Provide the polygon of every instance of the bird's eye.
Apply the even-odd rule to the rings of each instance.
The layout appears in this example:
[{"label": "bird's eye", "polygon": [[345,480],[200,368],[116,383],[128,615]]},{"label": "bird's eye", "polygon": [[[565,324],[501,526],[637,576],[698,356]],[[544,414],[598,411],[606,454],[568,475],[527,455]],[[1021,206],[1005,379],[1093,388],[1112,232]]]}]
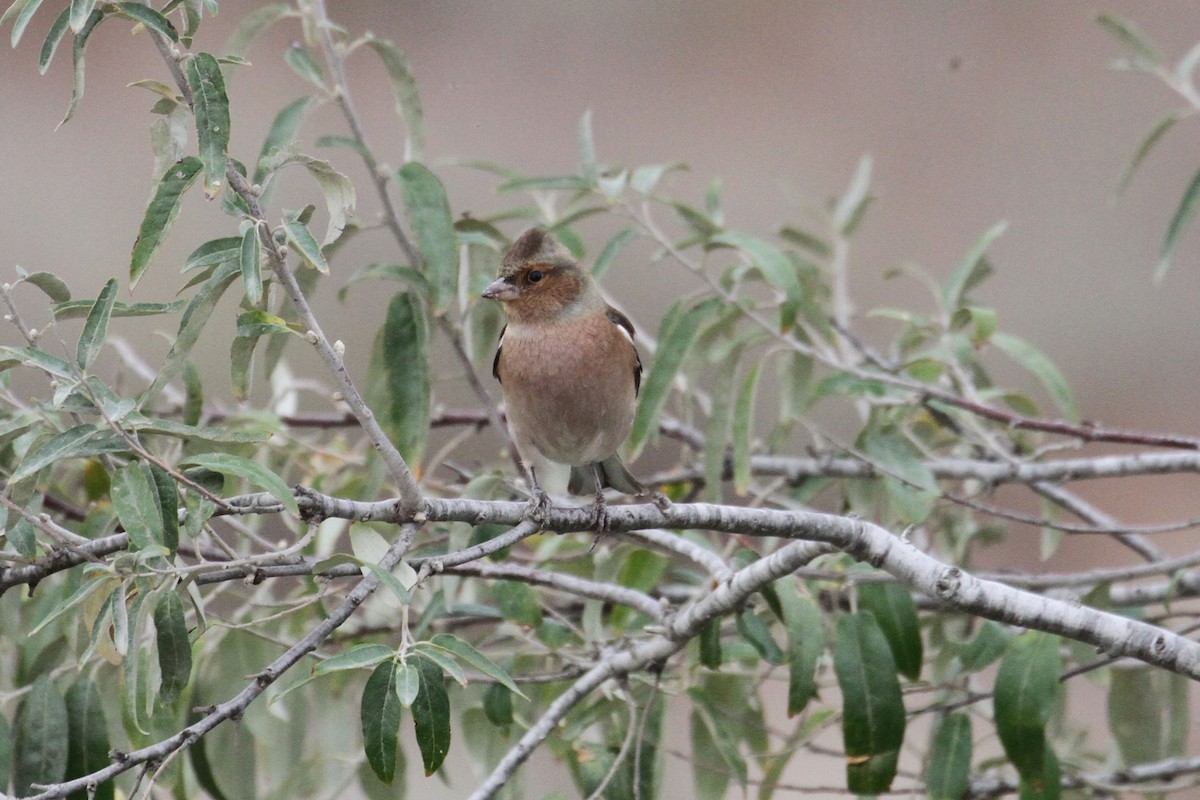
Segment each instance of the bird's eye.
[{"label": "bird's eye", "polygon": [[544,273],[538,270],[533,270],[528,273],[527,278],[530,283],[536,283],[542,280],[544,276]]}]

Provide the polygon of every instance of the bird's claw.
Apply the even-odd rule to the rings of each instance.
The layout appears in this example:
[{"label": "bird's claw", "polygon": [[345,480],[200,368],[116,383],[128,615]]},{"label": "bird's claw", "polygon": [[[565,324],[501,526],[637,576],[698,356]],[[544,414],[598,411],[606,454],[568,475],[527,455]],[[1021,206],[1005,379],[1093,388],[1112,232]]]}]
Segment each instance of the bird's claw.
[{"label": "bird's claw", "polygon": [[524,514],[525,517],[539,524],[544,522],[547,513],[551,506],[551,500],[548,494],[539,489],[534,491],[526,507]]},{"label": "bird's claw", "polygon": [[608,532],[611,523],[611,519],[607,505],[602,494],[597,494],[595,501],[591,507],[595,517],[595,535],[591,544],[588,550],[589,554],[594,551],[597,544],[604,534]]}]

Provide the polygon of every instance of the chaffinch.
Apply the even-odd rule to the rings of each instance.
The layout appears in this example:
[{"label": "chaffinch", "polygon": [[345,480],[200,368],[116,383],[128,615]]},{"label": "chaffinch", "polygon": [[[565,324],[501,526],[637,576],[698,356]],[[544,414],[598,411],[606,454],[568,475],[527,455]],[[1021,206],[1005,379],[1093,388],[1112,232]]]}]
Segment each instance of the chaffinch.
[{"label": "chaffinch", "polygon": [[631,430],[642,369],[631,323],[625,315],[608,305],[591,277],[548,233],[535,227],[518,238],[504,256],[496,280],[487,287],[482,296],[502,302],[507,319],[493,363],[493,374],[500,382],[506,406],[509,431],[531,481],[535,507],[544,508],[550,502],[538,478],[549,480],[557,464],[570,466],[569,492],[583,495],[589,487],[595,487],[598,524],[604,526],[603,488],[607,485],[627,494],[643,494],[646,489],[627,471],[617,452]]}]

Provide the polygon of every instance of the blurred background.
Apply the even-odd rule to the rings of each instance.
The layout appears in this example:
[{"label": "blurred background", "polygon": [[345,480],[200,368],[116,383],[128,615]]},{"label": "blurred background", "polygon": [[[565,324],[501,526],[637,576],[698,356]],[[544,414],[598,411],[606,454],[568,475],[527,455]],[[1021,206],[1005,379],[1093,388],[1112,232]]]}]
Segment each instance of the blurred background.
[{"label": "blurred background", "polygon": [[[438,160],[483,157],[531,174],[562,174],[575,169],[578,120],[590,108],[600,162],[622,166],[682,160],[690,170],[670,177],[667,191],[697,204],[710,181],[719,177],[729,226],[770,238],[782,224],[802,223],[845,187],[863,154],[873,157],[875,200],[853,244],[852,283],[859,312],[881,305],[931,309],[925,290],[912,280],[884,278],[891,269],[916,263],[941,278],[986,229],[1005,219],[1009,228],[990,250],[997,273],[976,296],[999,311],[999,326],[1040,346],[1075,387],[1083,415],[1107,426],[1196,434],[1200,365],[1194,311],[1200,292],[1200,229],[1186,234],[1167,279],[1156,285],[1153,270],[1168,223],[1199,162],[1200,127],[1187,121],[1168,134],[1118,199],[1115,192],[1123,169],[1155,122],[1183,102],[1153,78],[1108,68],[1124,50],[1094,21],[1099,11],[1130,17],[1174,62],[1200,39],[1200,18],[1189,0],[1027,3],[961,2],[556,2],[330,2],[330,14],[354,34],[368,29],[405,49],[421,87],[428,139],[427,158],[447,186],[453,210],[481,215],[513,202],[494,195],[495,178]],[[12,276],[14,266],[59,273],[79,297],[94,297],[108,276],[127,276],[129,253],[152,186],[149,137],[151,94],[125,85],[141,78],[168,80],[154,48],[122,22],[108,22],[94,34],[87,52],[87,92],[74,119],[56,131],[72,90],[69,46],[63,46],[45,77],[37,75],[37,50],[60,4],[46,4],[16,50],[0,47],[0,276]],[[231,81],[234,155],[251,162],[275,112],[308,89],[282,62],[282,51],[300,32],[285,21],[259,40]],[[351,370],[360,378],[389,294],[359,287],[340,305],[331,289],[361,263],[398,258],[383,235],[357,241],[316,305],[328,334],[346,343]],[[1129,523],[1195,516],[1194,479],[1168,478],[1089,484],[1081,490]],[[170,300],[184,258],[200,241],[229,233],[228,219],[194,192],[134,299]],[[683,274],[670,264],[648,265],[633,248],[605,279],[608,290],[651,333]],[[380,157],[399,167],[404,141],[384,72],[365,51],[350,61],[350,83]],[[304,149],[331,160],[359,186],[359,216],[374,221],[378,209],[355,158],[342,151],[314,151],[316,135],[345,132],[332,107],[312,113],[300,137]],[[257,3],[222,0],[218,17],[206,21],[194,46],[219,53],[236,23]],[[1093,539],[1063,549],[1058,567],[1125,559],[1124,551],[1106,551]],[[227,340],[205,354],[213,394],[227,393]],[[1036,545],[1006,547],[991,566],[1040,569]],[[166,350],[154,330],[174,331],[174,320],[124,329],[148,334],[138,345]],[[41,294],[20,296],[36,325]],[[1176,551],[1188,548],[1192,533],[1161,540]],[[592,256],[607,240],[582,228]],[[0,327],[0,343],[16,343],[15,330]]]}]

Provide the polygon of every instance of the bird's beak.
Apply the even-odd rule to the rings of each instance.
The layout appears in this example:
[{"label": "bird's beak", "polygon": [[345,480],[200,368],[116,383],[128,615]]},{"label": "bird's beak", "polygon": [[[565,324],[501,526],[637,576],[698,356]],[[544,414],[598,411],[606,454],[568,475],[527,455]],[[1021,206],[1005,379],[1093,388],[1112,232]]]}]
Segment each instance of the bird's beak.
[{"label": "bird's beak", "polygon": [[482,297],[502,301],[509,301],[515,299],[518,295],[517,287],[507,278],[499,278],[490,284],[482,294]]}]

